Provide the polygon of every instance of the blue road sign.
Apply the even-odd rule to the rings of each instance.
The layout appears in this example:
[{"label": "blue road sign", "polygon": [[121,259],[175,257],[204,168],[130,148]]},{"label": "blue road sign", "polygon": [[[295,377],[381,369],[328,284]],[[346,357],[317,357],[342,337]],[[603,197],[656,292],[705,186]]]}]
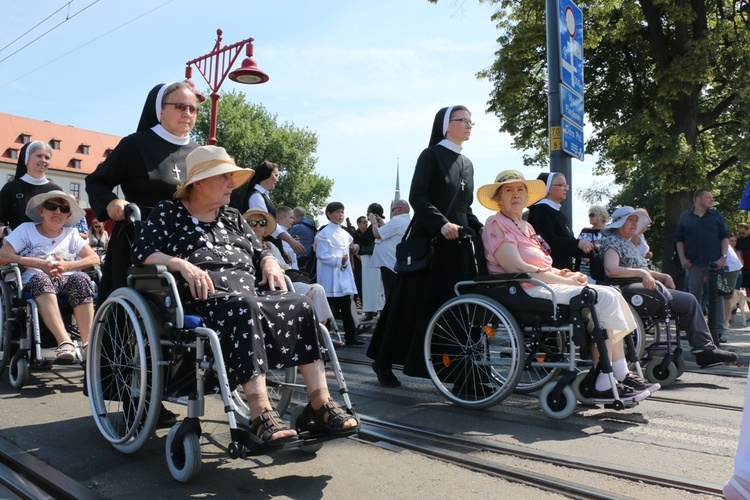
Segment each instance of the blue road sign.
[{"label": "blue road sign", "polygon": [[562,147],[563,151],[584,162],[584,136],[583,129],[577,126],[567,119],[563,117],[562,122]]},{"label": "blue road sign", "polygon": [[584,102],[582,97],[571,90],[564,84],[559,85],[561,102],[560,105],[562,116],[568,119],[579,127],[584,128]]},{"label": "blue road sign", "polygon": [[583,68],[583,35],[582,12],[571,0],[559,0],[558,6],[559,36],[561,79],[568,87],[583,97],[584,93]]}]

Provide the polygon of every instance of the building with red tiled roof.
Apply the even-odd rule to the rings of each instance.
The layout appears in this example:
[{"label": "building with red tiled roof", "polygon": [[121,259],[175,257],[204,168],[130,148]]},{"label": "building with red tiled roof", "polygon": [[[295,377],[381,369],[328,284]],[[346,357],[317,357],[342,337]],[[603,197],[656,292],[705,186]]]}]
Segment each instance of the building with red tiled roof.
[{"label": "building with red tiled roof", "polygon": [[37,140],[48,142],[52,146],[53,152],[50,168],[47,172],[47,177],[59,185],[66,191],[79,198],[83,207],[89,207],[88,198],[85,189],[85,176],[94,171],[119,142],[122,137],[77,128],[69,125],[63,125],[0,113],[0,187],[7,182],[13,180],[20,150],[25,143]]}]

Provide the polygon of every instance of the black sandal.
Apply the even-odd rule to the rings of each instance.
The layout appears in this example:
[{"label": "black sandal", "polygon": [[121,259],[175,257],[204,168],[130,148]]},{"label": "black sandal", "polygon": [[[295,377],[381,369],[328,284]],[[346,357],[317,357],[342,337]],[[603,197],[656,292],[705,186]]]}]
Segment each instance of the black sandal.
[{"label": "black sandal", "polygon": [[[313,425],[309,426],[311,431],[323,432],[336,435],[345,435],[357,433],[360,429],[361,425],[360,421],[356,414],[350,410],[345,410],[337,403],[329,398],[328,402],[315,411],[310,404],[310,409],[313,421]],[[354,426],[350,427],[343,427],[346,422],[352,418],[358,423]],[[327,413],[328,421],[324,420]]]},{"label": "black sandal", "polygon": [[274,434],[291,429],[284,425],[281,421],[279,414],[274,410],[266,410],[259,416],[253,420],[250,427],[250,431],[267,445],[273,447],[282,445],[297,440],[298,436],[296,434],[273,439]]}]

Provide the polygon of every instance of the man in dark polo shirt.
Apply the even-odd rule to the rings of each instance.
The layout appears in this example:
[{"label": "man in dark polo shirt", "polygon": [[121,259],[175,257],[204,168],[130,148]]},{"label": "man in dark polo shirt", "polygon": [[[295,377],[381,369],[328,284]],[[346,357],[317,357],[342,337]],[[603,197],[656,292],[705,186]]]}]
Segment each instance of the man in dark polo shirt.
[{"label": "man in dark polo shirt", "polygon": [[[676,246],[682,267],[686,270],[687,274],[688,291],[702,304],[703,289],[710,263],[715,261],[720,269],[724,268],[729,248],[729,234],[723,215],[710,207],[715,203],[711,192],[707,189],[698,189],[694,196],[694,206],[680,215],[675,235]],[[721,330],[724,323],[723,308],[717,308],[719,316],[718,321]]]}]

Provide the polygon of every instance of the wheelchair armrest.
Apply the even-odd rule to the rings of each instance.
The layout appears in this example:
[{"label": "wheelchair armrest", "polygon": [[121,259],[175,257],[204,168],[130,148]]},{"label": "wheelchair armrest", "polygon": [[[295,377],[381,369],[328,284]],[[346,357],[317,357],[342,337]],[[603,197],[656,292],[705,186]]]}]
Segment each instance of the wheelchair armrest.
[{"label": "wheelchair armrest", "polygon": [[600,282],[597,282],[597,284],[613,286],[619,286],[637,283],[641,283],[643,281],[639,278],[633,278],[629,277],[625,278],[609,278],[609,277],[604,280]]},{"label": "wheelchair armrest", "polygon": [[528,273],[504,273],[502,274],[478,275],[473,279],[477,282],[509,281],[523,279],[523,280],[532,278]]},{"label": "wheelchair armrest", "polygon": [[134,276],[144,276],[157,275],[168,271],[165,265],[155,265],[147,265],[131,266],[128,270],[128,274]]}]

